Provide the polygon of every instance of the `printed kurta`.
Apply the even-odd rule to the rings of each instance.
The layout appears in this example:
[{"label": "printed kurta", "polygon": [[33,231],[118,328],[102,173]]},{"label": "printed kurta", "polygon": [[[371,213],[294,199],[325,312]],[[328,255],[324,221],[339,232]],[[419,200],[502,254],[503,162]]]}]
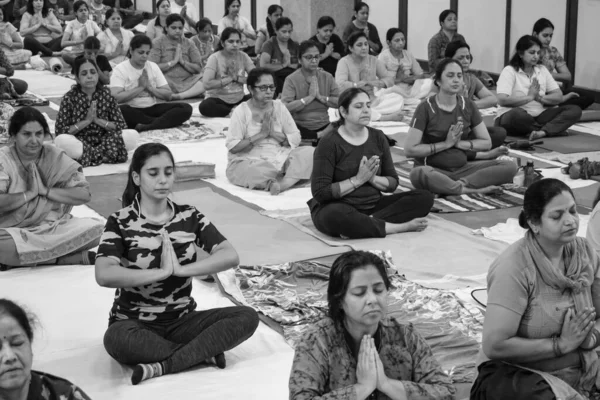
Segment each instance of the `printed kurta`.
[{"label": "printed kurta", "polygon": [[[119,262],[123,268],[136,269],[160,269],[162,249],[161,230],[166,230],[172,242],[174,250],[181,265],[186,265],[195,262],[197,258],[195,245],[210,254],[216,246],[226,240],[211,222],[193,206],[179,205],[169,200],[168,205],[174,211],[170,221],[163,225],[158,225],[146,219],[140,211],[139,196],[131,205],[113,214],[108,218],[98,251],[97,257],[108,257]],[[110,321],[133,319],[144,321],[170,321],[178,319],[196,308],[196,301],[191,297],[192,285],[192,277],[178,277],[173,275],[164,280],[138,287],[116,289],[114,304],[110,312]]]},{"label": "printed kurta", "polygon": [[98,118],[114,123],[118,128],[112,132],[94,123],[73,135],[83,143],[83,154],[79,162],[83,167],[99,165],[103,163],[121,163],[127,161],[128,155],[122,136],[122,130],[128,128],[116,100],[111,94],[109,89],[105,87],[97,88],[91,99],[78,87],[73,87],[62,99],[55,128],[56,135],[68,134],[71,126],[87,118],[87,114],[92,101],[96,101]]},{"label": "printed kurta", "polygon": [[[173,60],[178,46],[181,45],[182,56],[183,60],[197,65],[202,65],[201,57],[200,53],[194,44],[187,38],[182,38],[181,42],[170,39],[166,34],[154,40],[149,60],[157,64],[167,63]],[[202,73],[192,74],[187,70],[179,63],[163,73],[168,82],[169,86],[174,93],[181,93],[193,87],[202,77]]]},{"label": "printed kurta", "polygon": [[[356,376],[357,362],[347,342],[345,329],[338,323],[329,318],[324,318],[308,331],[296,348],[289,384],[290,400],[328,399],[356,399],[356,392],[354,386],[357,382]],[[411,324],[403,324],[394,319],[388,319],[381,323],[376,334],[377,349],[387,378],[402,381],[406,392],[406,398],[412,400],[439,399],[452,399],[455,391],[450,379],[434,357],[430,348],[421,335],[416,332]],[[389,399],[385,394],[376,392],[376,399],[380,400]]]}]

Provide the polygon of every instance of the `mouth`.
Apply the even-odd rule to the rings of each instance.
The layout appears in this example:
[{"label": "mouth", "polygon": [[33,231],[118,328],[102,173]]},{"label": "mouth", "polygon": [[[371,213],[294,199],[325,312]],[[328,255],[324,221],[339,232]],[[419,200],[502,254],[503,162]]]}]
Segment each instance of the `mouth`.
[{"label": "mouth", "polygon": [[157,189],[154,191],[161,193],[168,193],[169,191],[169,189]]},{"label": "mouth", "polygon": [[367,315],[377,315],[381,314],[381,311],[379,310],[371,310],[364,314]]},{"label": "mouth", "polygon": [[14,373],[12,374],[17,373],[22,371],[22,368],[15,367],[4,371],[5,372],[0,373],[0,376],[9,374]]},{"label": "mouth", "polygon": [[569,235],[576,233],[577,233],[578,229],[579,228],[572,228],[570,229],[565,231],[564,234]]}]

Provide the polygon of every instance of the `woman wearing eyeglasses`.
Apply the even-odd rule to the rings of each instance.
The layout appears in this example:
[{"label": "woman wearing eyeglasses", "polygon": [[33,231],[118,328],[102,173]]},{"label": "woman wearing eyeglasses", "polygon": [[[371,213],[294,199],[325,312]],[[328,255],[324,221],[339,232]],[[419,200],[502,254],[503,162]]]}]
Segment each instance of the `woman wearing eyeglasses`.
[{"label": "woman wearing eyeglasses", "polygon": [[331,74],[319,68],[320,53],[316,43],[309,40],[301,43],[299,49],[301,68],[287,77],[284,84],[281,99],[291,113],[300,131],[302,139],[315,140],[327,132],[329,125],[328,107],[337,107],[337,101],[339,94],[339,90],[334,78]]},{"label": "woman wearing eyeglasses", "polygon": [[231,117],[231,122],[227,133],[226,146],[229,151],[226,175],[230,182],[236,185],[252,189],[269,190],[273,196],[290,188],[300,181],[310,179],[314,148],[305,146],[298,147],[301,139],[300,134],[289,111],[280,100],[273,100],[275,89],[275,80],[272,72],[263,68],[257,68],[249,72],[247,79],[247,86],[252,98],[235,108]]}]

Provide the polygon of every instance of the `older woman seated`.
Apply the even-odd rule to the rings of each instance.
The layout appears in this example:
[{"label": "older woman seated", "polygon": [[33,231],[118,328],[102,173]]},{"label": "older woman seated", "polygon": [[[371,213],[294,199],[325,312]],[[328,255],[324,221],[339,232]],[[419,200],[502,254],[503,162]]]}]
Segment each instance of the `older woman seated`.
[{"label": "older woman seated", "polygon": [[6,56],[9,63],[16,67],[18,66],[24,69],[25,63],[29,62],[32,52],[23,48],[24,46],[23,41],[17,29],[7,20],[5,20],[5,14],[1,7],[0,10],[0,50],[2,50]]},{"label": "older woman seated", "polygon": [[599,393],[596,383],[600,376],[599,369],[600,365],[596,349],[600,343],[599,322],[596,317],[600,309],[600,262],[596,253],[585,238],[577,237],[579,218],[573,193],[565,183],[555,179],[544,179],[532,184],[525,193],[523,209],[519,217],[520,226],[527,229],[525,236],[505,250],[491,265],[487,277],[488,297],[479,362],[479,375],[471,391],[471,400],[495,399],[531,400],[544,399],[581,399],[596,398]]},{"label": "older woman seated", "polygon": [[231,117],[231,123],[227,133],[228,164],[226,172],[228,178],[233,184],[247,188],[269,190],[274,196],[290,188],[300,181],[309,179],[312,171],[312,161],[314,149],[310,147],[298,147],[301,137],[290,113],[280,100],[272,100],[275,89],[273,73],[265,69],[259,68],[251,71],[247,80],[247,86],[253,98],[237,106]]},{"label": "older woman seated", "polygon": [[173,93],[172,99],[177,100],[190,98],[198,96],[204,92],[204,86],[202,82],[202,62],[200,53],[191,40],[183,36],[184,18],[177,14],[171,14],[166,20],[166,34],[154,40],[149,60],[157,64],[163,73]]},{"label": "older woman seated", "polygon": [[[14,68],[5,54],[3,49],[0,47],[0,74],[10,77],[14,75]],[[9,82],[17,95],[21,95],[25,93],[28,89],[28,85],[26,81],[20,79],[10,78],[4,83],[6,84]]]},{"label": "older woman seated", "polygon": [[388,305],[388,291],[391,285],[384,261],[375,254],[363,251],[350,251],[338,257],[331,268],[328,289],[329,316],[318,322],[304,336],[296,348],[289,384],[289,400],[322,399],[453,399],[455,390],[450,379],[442,369],[425,340],[411,325],[386,316]]},{"label": "older woman seated", "polygon": [[336,129],[321,139],[315,151],[314,160],[314,167],[311,186],[313,197],[308,203],[311,210],[312,220],[319,231],[334,237],[357,238],[384,237],[388,234],[410,231],[423,231],[427,226],[426,216],[433,205],[433,196],[428,192],[419,190],[383,196],[382,192],[394,193],[398,185],[398,176],[395,169],[386,136],[382,131],[368,127],[371,116],[369,95],[362,89],[352,88],[342,93],[339,99],[339,111],[341,118]]},{"label": "older woman seated", "polygon": [[300,62],[301,68],[287,77],[284,84],[281,99],[291,113],[300,131],[302,139],[314,140],[321,137],[328,131],[330,126],[328,111],[329,107],[337,107],[339,92],[337,85],[332,75],[318,67],[320,56],[317,44],[312,41],[303,41],[299,48]]},{"label": "older woman seated", "polygon": [[115,98],[111,95],[110,90],[99,82],[98,66],[91,60],[80,57],[74,61],[73,71],[77,83],[62,99],[56,123],[56,135],[55,144],[84,167],[99,165],[103,163],[122,163],[127,161],[129,150],[135,149],[139,136],[137,132],[128,129],[120,109]]},{"label": "older woman seated", "polygon": [[106,29],[101,32],[97,37],[101,44],[101,51],[107,58],[110,62],[110,66],[114,67],[120,63],[127,60],[127,55],[129,51],[130,42],[134,35],[135,34],[131,31],[122,27],[123,16],[119,10],[111,8],[106,11]]},{"label": "older woman seated", "polygon": [[427,190],[440,195],[455,195],[467,193],[490,193],[502,191],[498,185],[511,182],[517,171],[517,164],[510,160],[496,160],[476,161],[476,152],[487,151],[491,149],[491,141],[487,130],[477,107],[471,100],[459,95],[463,90],[463,71],[459,62],[452,59],[445,59],[438,64],[434,80],[439,89],[439,93],[426,99],[416,109],[405,145],[405,152],[407,157],[415,158],[415,166],[409,176],[414,187]]},{"label": "older woman seated", "polygon": [[338,62],[335,78],[341,91],[354,87],[364,89],[368,94],[371,100],[372,117],[374,121],[401,121],[403,117],[402,110],[404,102],[402,96],[397,93],[388,93],[382,94],[378,93],[378,97],[375,97],[375,89],[379,90],[393,86],[394,78],[386,69],[385,64],[369,53],[369,43],[367,35],[360,31],[351,34],[347,40],[348,54]]},{"label": "older woman seated", "polygon": [[38,264],[91,264],[86,250],[97,246],[102,232],[102,222],[94,219],[84,218],[74,218],[70,213],[72,206],[87,203],[91,197],[88,184],[85,179],[81,166],[53,145],[44,143],[44,137],[51,135],[45,118],[36,108],[24,107],[14,112],[9,127],[9,133],[13,144],[0,150],[0,264],[7,266],[34,266]]},{"label": "older woman seated", "polygon": [[31,318],[22,308],[9,299],[0,299],[0,399],[43,399],[86,400],[90,399],[81,389],[64,379],[45,373],[33,370],[33,356],[32,345],[34,334]]},{"label": "older woman seated", "polygon": [[529,136],[530,140],[554,136],[564,135],[568,128],[580,120],[582,112],[580,107],[570,104],[562,105],[563,95],[557,83],[544,65],[538,64],[538,60],[542,45],[539,39],[533,36],[525,35],[519,39],[516,45],[516,51],[509,63],[502,71],[497,83],[497,95],[499,103],[503,108],[499,112],[495,123],[506,129],[509,135],[516,136]]}]

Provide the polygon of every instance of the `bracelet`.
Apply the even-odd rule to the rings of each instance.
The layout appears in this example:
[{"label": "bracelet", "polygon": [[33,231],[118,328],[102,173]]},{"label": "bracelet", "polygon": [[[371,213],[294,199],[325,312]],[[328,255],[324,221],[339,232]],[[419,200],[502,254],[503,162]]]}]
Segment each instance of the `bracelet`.
[{"label": "bracelet", "polygon": [[553,344],[553,350],[556,357],[561,357],[563,354],[561,350],[560,349],[558,342],[559,337],[558,335],[554,335],[552,336]]},{"label": "bracelet", "polygon": [[306,100],[305,102],[304,98],[301,98],[300,100],[302,104],[306,105]]},{"label": "bracelet", "polygon": [[223,80],[223,78],[221,78],[220,81],[221,87],[224,87]]},{"label": "bracelet", "polygon": [[473,141],[471,140],[472,141],[468,141],[470,142],[470,146],[469,150],[473,150]]},{"label": "bracelet", "polygon": [[329,97],[326,97],[326,103],[330,102],[329,101]]},{"label": "bracelet", "polygon": [[105,129],[108,128],[109,122],[107,119],[105,126]]},{"label": "bracelet", "polygon": [[349,181],[350,183],[353,187],[355,190],[357,187],[357,185],[353,182],[352,178],[353,177],[349,178]]},{"label": "bracelet", "polygon": [[355,81],[353,84],[353,87],[357,88],[355,87],[357,87],[357,83]]},{"label": "bracelet", "polygon": [[28,200],[25,192],[23,192],[24,200],[25,198],[25,203],[28,203]]},{"label": "bracelet", "polygon": [[74,126],[76,129],[76,131],[79,131],[80,130],[77,124],[74,124]]}]

